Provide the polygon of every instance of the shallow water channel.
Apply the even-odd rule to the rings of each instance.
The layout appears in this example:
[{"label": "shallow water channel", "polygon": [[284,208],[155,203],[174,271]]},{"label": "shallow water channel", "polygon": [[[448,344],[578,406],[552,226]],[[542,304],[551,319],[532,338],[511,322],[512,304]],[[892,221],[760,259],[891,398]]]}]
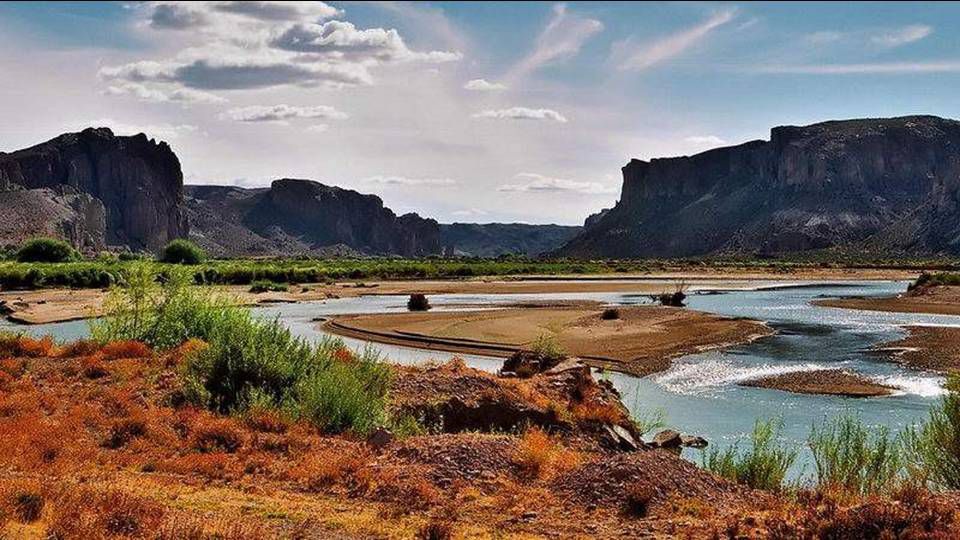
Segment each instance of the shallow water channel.
[{"label": "shallow water channel", "polygon": [[[648,415],[661,409],[668,426],[707,438],[714,447],[727,446],[749,432],[757,418],[783,418],[785,440],[803,445],[812,423],[842,412],[855,412],[869,425],[887,425],[894,431],[922,419],[940,394],[942,378],[934,374],[905,369],[869,352],[872,347],[905,335],[900,326],[910,324],[960,326],[960,316],[873,312],[812,306],[811,301],[819,298],[850,296],[889,296],[906,290],[906,282],[876,281],[837,284],[821,283],[774,284],[758,290],[731,290],[716,294],[689,294],[689,308],[723,315],[748,317],[765,321],[779,332],[775,335],[745,345],[678,358],[669,370],[643,379],[609,372],[597,376],[609,378],[622,393],[626,405],[636,413]],[[738,382],[764,375],[837,367],[849,369],[898,388],[897,394],[886,397],[862,399],[794,394],[776,390],[740,386]],[[338,314],[406,311],[406,296],[367,296],[306,303],[273,305],[254,308],[261,317],[279,317],[295,334],[314,341],[325,336],[314,319]],[[622,305],[649,303],[647,296],[615,293],[505,295],[434,295],[429,300],[440,311],[452,305],[569,299],[584,299]],[[345,339],[353,347],[373,346],[393,362],[409,364],[448,359],[452,354]],[[33,335],[50,334],[63,341],[86,336],[86,321],[15,327]],[[494,372],[503,360],[479,356],[461,355],[472,366]],[[805,452],[793,474],[812,470]],[[687,450],[686,456],[697,461],[699,452]]]}]

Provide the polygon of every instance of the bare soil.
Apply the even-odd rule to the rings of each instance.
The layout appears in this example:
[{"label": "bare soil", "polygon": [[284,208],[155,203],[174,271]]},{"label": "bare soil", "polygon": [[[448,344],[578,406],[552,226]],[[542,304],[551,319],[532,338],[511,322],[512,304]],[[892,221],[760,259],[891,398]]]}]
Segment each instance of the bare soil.
[{"label": "bare soil", "polygon": [[960,372],[960,328],[948,327],[907,326],[908,336],[900,340],[886,343],[880,347],[880,351],[891,355],[894,360],[910,368],[928,370],[941,373]]}]

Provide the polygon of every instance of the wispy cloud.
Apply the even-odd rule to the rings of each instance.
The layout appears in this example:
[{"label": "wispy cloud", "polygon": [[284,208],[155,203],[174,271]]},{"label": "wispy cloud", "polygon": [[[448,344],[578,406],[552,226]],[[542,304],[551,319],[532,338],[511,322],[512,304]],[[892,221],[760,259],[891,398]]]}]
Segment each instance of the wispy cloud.
[{"label": "wispy cloud", "polygon": [[629,71],[637,71],[647,69],[679,55],[705,38],[715,29],[734,19],[736,13],[736,9],[725,9],[714,14],[699,24],[651,43],[636,45],[631,38],[614,44],[611,59],[620,70]]},{"label": "wispy cloud", "polygon": [[886,47],[897,47],[918,41],[925,38],[934,32],[931,26],[919,24],[914,24],[898,29],[882,33],[873,37],[872,41],[876,44]]},{"label": "wispy cloud", "polygon": [[147,137],[168,140],[175,139],[183,135],[198,132],[198,126],[190,124],[171,124],[167,123],[151,124],[134,124],[116,120],[111,118],[101,118],[87,121],[70,123],[66,129],[70,131],[77,131],[89,127],[106,127],[111,129],[115,134],[129,136],[144,133]]},{"label": "wispy cloud", "polygon": [[684,141],[691,144],[702,146],[719,146],[727,143],[727,141],[715,135],[704,135],[700,136],[690,136],[685,138]]},{"label": "wispy cloud", "polygon": [[535,109],[523,107],[512,107],[512,108],[493,110],[486,110],[473,114],[473,118],[484,119],[511,120],[549,120],[564,123],[568,122],[567,118],[555,110],[543,108]]},{"label": "wispy cloud", "polygon": [[223,118],[241,122],[267,122],[284,123],[292,119],[331,119],[340,120],[348,118],[347,114],[333,107],[327,106],[315,106],[305,107],[280,104],[268,106],[251,106],[229,109],[222,114]]},{"label": "wispy cloud", "polygon": [[368,183],[391,186],[451,186],[457,184],[456,180],[445,178],[410,178],[402,176],[392,176],[376,175],[363,180]]},{"label": "wispy cloud", "polygon": [[490,82],[484,79],[474,79],[469,81],[464,85],[464,89],[474,91],[483,91],[487,92],[492,91],[499,91],[504,90],[508,87],[501,83]]},{"label": "wispy cloud", "polygon": [[502,192],[541,193],[578,193],[595,195],[617,193],[616,188],[605,186],[597,182],[585,182],[546,176],[535,173],[521,173],[515,176],[519,182],[500,185],[496,190]]},{"label": "wispy cloud", "polygon": [[108,87],[103,93],[110,95],[127,95],[132,96],[142,101],[156,103],[179,103],[184,105],[198,103],[212,104],[226,102],[227,99],[208,92],[186,88],[166,88],[156,87],[152,88],[138,83],[122,81]]},{"label": "wispy cloud", "polygon": [[960,72],[960,61],[920,61],[916,62],[891,62],[832,64],[778,65],[768,65],[749,68],[749,71],[761,73],[786,74],[839,75],[860,74],[888,74],[892,75],[907,74],[938,73],[951,73]]},{"label": "wispy cloud", "polygon": [[505,78],[509,81],[519,79],[540,68],[575,56],[588,39],[603,30],[603,24],[597,20],[581,16],[568,10],[566,3],[560,3],[553,6],[552,17],[537,39],[534,50],[513,67]]}]

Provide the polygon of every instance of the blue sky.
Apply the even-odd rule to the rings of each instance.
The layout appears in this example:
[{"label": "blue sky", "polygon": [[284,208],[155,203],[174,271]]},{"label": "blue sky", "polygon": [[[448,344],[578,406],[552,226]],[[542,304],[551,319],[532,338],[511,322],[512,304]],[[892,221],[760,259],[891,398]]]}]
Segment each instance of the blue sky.
[{"label": "blue sky", "polygon": [[928,114],[960,118],[956,89],[960,80],[960,5],[949,3],[728,3],[694,2],[635,3],[301,2],[291,3],[177,2],[109,3],[0,3],[0,151],[17,149],[87,125],[106,125],[121,133],[143,132],[169,142],[181,158],[187,182],[262,186],[279,177],[310,178],[379,195],[398,212],[414,211],[445,221],[505,221],[579,223],[590,213],[613,204],[620,190],[620,167],[630,159],[688,154],[768,136],[771,126],[844,118]]}]

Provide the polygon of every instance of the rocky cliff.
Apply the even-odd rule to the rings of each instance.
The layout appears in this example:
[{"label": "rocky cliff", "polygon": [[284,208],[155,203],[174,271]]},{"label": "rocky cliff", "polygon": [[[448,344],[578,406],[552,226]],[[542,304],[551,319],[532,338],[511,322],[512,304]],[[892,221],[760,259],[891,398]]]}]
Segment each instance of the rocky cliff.
[{"label": "rocky cliff", "polygon": [[308,180],[282,179],[273,182],[270,188],[248,189],[219,186],[187,186],[187,208],[192,226],[191,237],[213,254],[223,256],[258,255],[308,255],[356,254],[399,255],[413,257],[441,253],[439,226],[435,220],[422,218],[415,214],[397,216],[377,197]]},{"label": "rocky cliff", "polygon": [[144,134],[128,137],[116,136],[107,128],[91,129],[76,133],[67,133],[42,144],[0,156],[0,209],[11,215],[24,214],[24,209],[16,206],[26,200],[53,213],[48,220],[27,216],[1,231],[0,243],[17,243],[26,237],[42,234],[56,234],[87,250],[103,249],[107,245],[121,245],[136,249],[156,250],[171,239],[188,235],[188,226],[183,207],[182,174],[179,161],[166,143],[150,140]]},{"label": "rocky cliff", "polygon": [[643,161],[634,159],[622,169],[624,182],[620,201],[611,211],[590,219],[584,232],[557,252],[562,255],[618,257],[687,256],[722,254],[775,254],[824,249],[889,254],[960,254],[960,122],[931,116],[914,116],[897,118],[832,121],[802,127],[788,126],[773,128],[769,141],[754,141],[690,156]]},{"label": "rocky cliff", "polygon": [[509,254],[535,256],[557,249],[579,233],[583,228],[578,226],[544,225],[534,225],[518,223],[454,223],[440,225],[441,241],[445,251],[450,254],[480,257],[495,257]]}]

